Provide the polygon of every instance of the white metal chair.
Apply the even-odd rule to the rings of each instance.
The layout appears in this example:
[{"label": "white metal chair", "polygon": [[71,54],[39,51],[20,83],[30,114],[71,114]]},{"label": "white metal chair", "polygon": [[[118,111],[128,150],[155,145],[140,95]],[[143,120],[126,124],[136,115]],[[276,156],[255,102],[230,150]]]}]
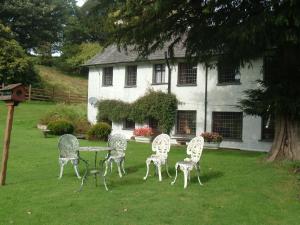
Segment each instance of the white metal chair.
[{"label": "white metal chair", "polygon": [[79,179],[81,178],[78,171],[79,155],[78,157],[79,144],[78,139],[74,136],[70,134],[66,134],[61,136],[58,142],[59,156],[60,171],[59,178],[60,179],[62,178],[64,166],[65,165],[70,161],[73,164],[76,175]]},{"label": "white metal chair", "polygon": [[123,172],[125,176],[126,172],[124,167],[125,157],[125,153],[127,146],[127,141],[125,136],[121,134],[116,134],[109,136],[108,142],[108,146],[113,148],[115,149],[111,151],[109,156],[108,157],[105,162],[106,166],[104,176],[106,176],[109,165],[112,172],[112,166],[113,166],[112,162],[114,162],[117,164],[119,176],[122,178],[122,171]]},{"label": "white metal chair", "polygon": [[190,180],[190,172],[195,168],[197,172],[198,181],[201,186],[202,184],[200,180],[200,166],[199,162],[202,154],[203,149],[204,141],[203,137],[199,136],[192,139],[189,143],[187,147],[187,153],[190,157],[184,159],[184,161],[180,161],[176,163],[175,167],[176,173],[174,181],[171,184],[173,185],[176,181],[178,172],[178,168],[183,171],[184,175],[184,188],[186,188],[188,179]]},{"label": "white metal chair", "polygon": [[161,170],[161,166],[164,165],[165,165],[168,176],[171,177],[168,170],[167,157],[168,159],[168,153],[170,150],[170,139],[169,135],[165,134],[160,134],[153,140],[152,145],[152,151],[156,153],[147,158],[146,162],[147,170],[144,180],[146,180],[148,176],[149,172],[149,168],[151,161],[156,166],[156,170],[158,173],[159,177],[159,181],[162,181]]}]

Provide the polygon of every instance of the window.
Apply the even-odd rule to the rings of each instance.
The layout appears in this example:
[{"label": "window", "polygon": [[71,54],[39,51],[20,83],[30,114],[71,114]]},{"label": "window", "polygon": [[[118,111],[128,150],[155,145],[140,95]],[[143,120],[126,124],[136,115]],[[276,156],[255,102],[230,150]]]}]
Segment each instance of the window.
[{"label": "window", "polygon": [[177,111],[177,134],[191,135],[195,135],[196,133],[196,111]]},{"label": "window", "polygon": [[262,119],[262,135],[261,139],[264,140],[268,140],[272,141],[274,139],[275,131],[274,127],[275,123],[274,118],[273,116],[263,116]]},{"label": "window", "polygon": [[153,118],[149,118],[148,124],[149,126],[150,127],[155,130],[159,129],[158,128],[158,120],[157,120]]},{"label": "window", "polygon": [[127,119],[125,119],[123,123],[123,129],[131,130],[135,128],[135,122],[131,120]]},{"label": "window", "polygon": [[125,86],[129,87],[136,86],[137,74],[137,66],[127,66],[126,77]]},{"label": "window", "polygon": [[239,84],[240,82],[240,76],[238,68],[238,66],[229,60],[219,60],[217,67],[218,71],[218,84]]},{"label": "window", "polygon": [[242,133],[243,113],[241,112],[213,112],[213,126],[212,128],[213,132],[216,132],[222,135],[224,139],[236,139],[241,140],[242,138]]},{"label": "window", "polygon": [[165,83],[165,65],[163,64],[156,64],[154,65],[153,80],[153,84],[160,84]]},{"label": "window", "polygon": [[196,64],[180,63],[179,62],[178,69],[178,84],[181,85],[196,85],[197,83],[197,66]]},{"label": "window", "polygon": [[102,85],[105,86],[112,86],[113,84],[113,67],[107,67],[103,68],[103,76]]}]

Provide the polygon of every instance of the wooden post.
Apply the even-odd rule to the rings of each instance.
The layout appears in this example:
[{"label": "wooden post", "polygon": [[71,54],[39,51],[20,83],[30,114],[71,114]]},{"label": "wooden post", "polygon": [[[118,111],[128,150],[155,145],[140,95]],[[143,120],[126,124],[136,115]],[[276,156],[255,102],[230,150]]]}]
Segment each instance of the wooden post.
[{"label": "wooden post", "polygon": [[32,89],[31,83],[29,86],[28,93],[28,101],[31,101]]},{"label": "wooden post", "polygon": [[14,108],[14,102],[7,102],[6,104],[8,108],[8,112],[7,117],[6,127],[4,135],[4,139],[3,152],[1,168],[0,181],[0,186],[6,185],[5,184],[7,167],[7,163],[9,154],[9,149],[11,133],[13,120]]}]

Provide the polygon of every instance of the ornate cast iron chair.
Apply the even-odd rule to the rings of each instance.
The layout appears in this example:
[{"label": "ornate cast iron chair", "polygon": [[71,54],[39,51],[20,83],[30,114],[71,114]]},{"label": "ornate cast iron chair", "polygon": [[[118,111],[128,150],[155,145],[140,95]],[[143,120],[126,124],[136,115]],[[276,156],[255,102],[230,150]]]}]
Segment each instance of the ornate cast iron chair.
[{"label": "ornate cast iron chair", "polygon": [[66,134],[61,136],[58,142],[59,156],[60,171],[59,178],[60,179],[62,178],[64,166],[65,165],[70,161],[73,164],[76,175],[79,179],[81,178],[78,171],[79,155],[78,156],[79,144],[78,139],[74,136],[70,134]]},{"label": "ornate cast iron chair", "polygon": [[183,171],[184,175],[184,188],[186,188],[188,179],[190,180],[190,172],[195,168],[197,172],[198,181],[201,186],[202,184],[200,180],[200,166],[199,162],[201,157],[204,143],[204,141],[203,137],[199,136],[192,139],[189,143],[187,147],[187,153],[190,157],[184,159],[184,161],[180,161],[176,163],[175,167],[176,171],[175,179],[174,180],[171,184],[173,185],[176,181],[177,178],[178,168]]},{"label": "ornate cast iron chair", "polygon": [[124,167],[125,157],[125,153],[127,146],[127,141],[124,135],[120,134],[113,134],[115,135],[110,135],[108,141],[108,146],[113,148],[115,149],[111,151],[110,154],[105,162],[106,166],[104,176],[106,176],[108,167],[110,166],[110,170],[112,171],[113,162],[115,162],[117,164],[119,176],[122,178],[122,172],[123,172],[125,176],[126,173]]},{"label": "ornate cast iron chair", "polygon": [[152,161],[155,166],[156,166],[156,170],[158,173],[159,177],[159,181],[163,180],[162,179],[161,172],[161,166],[164,165],[165,165],[168,176],[171,177],[168,170],[168,166],[167,161],[168,153],[170,150],[170,139],[169,135],[165,134],[160,134],[153,140],[152,145],[152,151],[156,153],[147,158],[146,163],[147,167],[147,171],[145,176],[144,179],[145,180],[147,179],[149,172],[149,166]]}]

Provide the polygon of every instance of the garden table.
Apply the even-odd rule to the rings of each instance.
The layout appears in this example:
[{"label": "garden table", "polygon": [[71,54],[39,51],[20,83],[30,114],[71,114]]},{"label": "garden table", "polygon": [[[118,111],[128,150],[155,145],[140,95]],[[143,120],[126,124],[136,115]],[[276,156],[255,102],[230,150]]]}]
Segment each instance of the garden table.
[{"label": "garden table", "polygon": [[[83,176],[80,188],[80,192],[81,191],[85,180],[87,178],[88,174],[94,174],[96,183],[96,187],[97,185],[97,174],[99,173],[101,177],[102,175],[104,185],[106,190],[108,191],[107,185],[106,183],[106,179],[104,174],[104,170],[103,166],[105,162],[109,157],[112,150],[114,150],[114,148],[112,147],[95,147],[90,146],[86,147],[79,147],[79,153],[82,152],[91,152],[95,153],[94,165],[94,169],[90,171],[86,171],[88,172]],[[102,160],[100,161],[99,165],[100,165],[98,169],[97,166],[97,158],[98,152],[106,152],[108,153],[106,157]]]}]

